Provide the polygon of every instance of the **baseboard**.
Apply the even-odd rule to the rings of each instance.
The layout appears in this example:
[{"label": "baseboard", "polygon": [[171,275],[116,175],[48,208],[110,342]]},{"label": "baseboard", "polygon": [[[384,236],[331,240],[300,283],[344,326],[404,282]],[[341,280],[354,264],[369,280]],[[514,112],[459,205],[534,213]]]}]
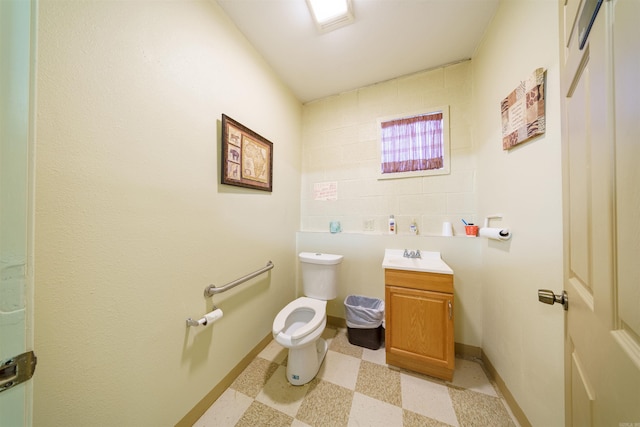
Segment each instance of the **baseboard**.
[{"label": "baseboard", "polygon": [[346,323],[346,319],[338,317],[327,315],[327,324],[333,327],[338,328],[345,328],[347,327]]},{"label": "baseboard", "polygon": [[505,383],[496,370],[485,353],[483,352],[482,348],[460,343],[455,343],[455,352],[459,357],[469,359],[476,359],[481,360],[487,373],[495,383],[504,398],[515,418],[522,427],[531,427],[531,424],[511,393]]},{"label": "baseboard", "polygon": [[176,427],[191,427],[224,392],[242,372],[268,344],[273,338],[271,331],[267,336],[250,351],[224,378],[176,424]]},{"label": "baseboard", "polygon": [[[270,333],[259,343],[200,401],[176,424],[176,427],[191,427],[222,394],[263,349],[264,349],[273,338],[272,334]],[[327,316],[327,324],[333,327],[340,328],[346,328],[346,319],[332,316]]]},{"label": "baseboard", "polygon": [[479,347],[455,342],[455,354],[461,356],[462,358],[473,359],[481,359],[482,351],[483,350]]},{"label": "baseboard", "polygon": [[485,367],[489,374],[495,382],[512,412],[514,416],[522,427],[532,427],[532,425],[529,421],[526,416],[509,390],[504,381],[500,376],[486,354],[481,349],[481,359]]}]

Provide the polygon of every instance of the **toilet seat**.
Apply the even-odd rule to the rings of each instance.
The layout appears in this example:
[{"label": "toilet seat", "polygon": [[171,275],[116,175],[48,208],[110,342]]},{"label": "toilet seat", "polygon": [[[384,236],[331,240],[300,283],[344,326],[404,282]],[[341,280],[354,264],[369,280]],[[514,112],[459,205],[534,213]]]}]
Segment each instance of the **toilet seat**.
[{"label": "toilet seat", "polygon": [[[326,305],[327,301],[305,297],[301,297],[291,302],[280,311],[274,320],[272,330],[274,337],[278,337],[283,341],[293,344],[293,340],[300,340],[314,331],[326,321]],[[294,312],[301,309],[312,310],[314,313],[312,318],[302,326],[296,329],[292,334],[288,335],[283,332],[290,325],[286,322]]]}]

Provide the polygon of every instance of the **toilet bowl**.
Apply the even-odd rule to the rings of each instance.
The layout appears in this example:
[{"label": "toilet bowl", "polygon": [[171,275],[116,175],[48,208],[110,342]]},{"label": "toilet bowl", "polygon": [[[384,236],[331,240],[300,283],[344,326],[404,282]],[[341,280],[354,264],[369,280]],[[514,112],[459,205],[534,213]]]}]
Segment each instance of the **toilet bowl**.
[{"label": "toilet bowl", "polygon": [[315,377],[326,354],[328,346],[325,340],[320,337],[326,326],[326,301],[304,297],[300,297],[287,305],[279,312],[273,324],[273,336],[278,343],[289,350],[287,365],[287,380],[294,385],[304,385]]},{"label": "toilet bowl", "polygon": [[299,298],[289,303],[279,312],[274,320],[272,330],[275,341],[289,350],[286,373],[288,381],[293,385],[303,385],[312,380],[317,374],[327,352],[328,344],[321,336],[326,326],[326,312],[327,300],[336,298],[337,288],[337,267],[342,261],[343,256],[318,253],[303,253],[299,254],[302,270],[302,282],[305,296]]}]

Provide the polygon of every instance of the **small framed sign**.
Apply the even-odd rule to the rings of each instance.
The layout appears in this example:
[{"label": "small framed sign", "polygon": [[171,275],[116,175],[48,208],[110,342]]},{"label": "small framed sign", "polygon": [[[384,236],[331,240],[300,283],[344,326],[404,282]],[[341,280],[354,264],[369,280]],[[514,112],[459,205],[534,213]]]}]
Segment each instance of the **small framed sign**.
[{"label": "small framed sign", "polygon": [[222,168],[222,183],[225,184],[272,192],[273,161],[273,144],[263,137],[224,114],[222,114]]}]

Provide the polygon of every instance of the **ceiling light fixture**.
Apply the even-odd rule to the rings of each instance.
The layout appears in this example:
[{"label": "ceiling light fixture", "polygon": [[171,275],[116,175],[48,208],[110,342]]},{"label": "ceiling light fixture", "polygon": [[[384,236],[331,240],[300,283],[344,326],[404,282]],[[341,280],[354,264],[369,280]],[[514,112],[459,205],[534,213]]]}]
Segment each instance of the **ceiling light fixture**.
[{"label": "ceiling light fixture", "polygon": [[351,0],[306,0],[315,22],[320,32],[327,32],[336,29],[353,22],[354,18],[352,10]]}]

